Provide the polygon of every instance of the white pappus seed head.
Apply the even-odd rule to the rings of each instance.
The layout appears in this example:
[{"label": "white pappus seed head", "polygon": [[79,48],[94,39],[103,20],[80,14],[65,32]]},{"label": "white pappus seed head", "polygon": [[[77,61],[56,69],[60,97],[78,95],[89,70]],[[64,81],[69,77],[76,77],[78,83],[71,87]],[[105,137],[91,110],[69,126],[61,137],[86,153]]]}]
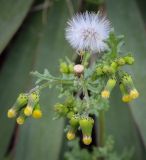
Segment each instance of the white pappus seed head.
[{"label": "white pappus seed head", "polygon": [[107,19],[98,12],[97,14],[93,12],[87,12],[87,11],[84,13],[80,13],[75,15],[72,19],[68,21],[68,25],[66,29],[66,38],[73,48],[79,51],[90,51],[93,53],[104,51],[107,49],[107,45],[106,45],[105,41],[108,37],[111,30],[110,23]]}]

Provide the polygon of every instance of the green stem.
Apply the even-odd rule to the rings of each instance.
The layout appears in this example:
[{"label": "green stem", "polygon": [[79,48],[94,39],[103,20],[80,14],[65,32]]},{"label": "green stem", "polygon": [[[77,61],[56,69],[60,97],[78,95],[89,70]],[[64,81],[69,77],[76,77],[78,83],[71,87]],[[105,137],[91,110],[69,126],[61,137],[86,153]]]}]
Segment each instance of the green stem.
[{"label": "green stem", "polygon": [[84,97],[85,100],[87,105],[86,106],[86,110],[87,112],[90,106],[89,103],[89,96],[87,87],[85,83],[85,80],[82,75],[81,78],[80,78],[82,86]]},{"label": "green stem", "polygon": [[99,117],[98,120],[99,122],[98,127],[99,125],[98,130],[98,146],[100,147],[104,147],[105,139],[105,117],[104,113],[105,115],[104,110],[101,110],[99,113]]},{"label": "green stem", "polygon": [[39,86],[37,86],[30,91],[31,92],[38,90],[40,91],[45,88],[49,86],[51,84],[49,83],[54,83],[55,85],[60,84],[73,84],[73,82],[69,80],[55,80],[52,82],[48,81]]}]

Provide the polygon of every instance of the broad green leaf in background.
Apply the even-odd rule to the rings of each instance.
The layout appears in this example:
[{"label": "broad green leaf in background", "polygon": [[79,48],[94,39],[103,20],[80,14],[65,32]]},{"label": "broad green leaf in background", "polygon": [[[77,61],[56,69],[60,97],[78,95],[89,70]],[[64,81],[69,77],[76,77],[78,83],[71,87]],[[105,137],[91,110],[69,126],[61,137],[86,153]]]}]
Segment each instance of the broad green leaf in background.
[{"label": "broad green leaf in background", "polygon": [[20,26],[29,10],[31,5],[32,5],[33,0],[8,0],[10,1],[5,0],[1,0],[0,3],[0,53],[1,53],[9,42],[10,40],[13,36]]},{"label": "broad green leaf in background", "polygon": [[[0,100],[0,148],[0,159],[3,160],[5,154],[11,137],[14,126],[14,121],[11,120],[7,118],[7,110],[12,106],[16,99],[19,93],[24,91],[28,85],[30,77],[29,73],[32,68],[32,65],[34,61],[34,55],[35,53],[32,47],[33,46],[35,46],[38,41],[37,42],[38,35],[34,34],[37,32],[39,33],[41,23],[36,25],[35,24],[34,22],[35,28],[30,27],[28,31],[27,29],[28,34],[26,36],[26,34],[21,35],[15,39],[7,51],[8,52],[9,52],[8,56],[1,70],[0,79],[0,89],[1,93]],[[21,42],[22,37],[23,38],[23,42],[21,44]],[[24,24],[24,31],[26,27]],[[33,34],[29,34],[30,32]],[[30,44],[31,41],[31,46]]]},{"label": "broad green leaf in background", "polygon": [[[21,127],[19,135],[18,142],[16,149],[16,160],[44,160],[46,159],[55,160],[59,158],[59,154],[61,147],[64,122],[59,120],[55,121],[52,120],[54,114],[53,111],[53,106],[58,100],[56,91],[54,89],[50,90],[46,89],[46,92],[41,92],[41,103],[42,109],[44,114],[42,119],[38,121],[30,119],[31,120],[26,121],[25,125]],[[30,54],[35,54],[33,68],[33,70],[38,70],[39,72],[43,72],[44,68],[48,68],[54,76],[58,71],[58,66],[59,68],[58,62],[59,58],[62,58],[67,55],[67,56],[71,55],[71,51],[69,46],[65,40],[64,35],[64,30],[69,14],[68,9],[66,5],[66,0],[63,1],[58,1],[54,2],[53,6],[49,9],[48,18],[48,23],[41,28],[40,32],[33,32],[38,36],[36,45],[32,45],[28,36],[28,43],[25,43],[25,40],[22,38],[20,42],[24,44],[27,48],[28,44],[30,47],[31,45]],[[26,34],[27,35],[27,30],[32,27],[32,32],[35,27],[42,22],[41,12],[37,13],[32,15],[29,19],[29,23],[28,23],[24,33],[21,33],[21,37]],[[28,33],[29,34],[33,37],[33,33]],[[23,48],[21,48],[21,49],[23,53]]]},{"label": "broad green leaf in background", "polygon": [[[128,0],[130,1],[124,0],[108,0],[106,1],[107,7],[107,13],[114,27],[116,32],[119,34],[124,34],[126,43],[125,48],[128,51],[132,51],[136,60],[136,63],[132,66],[127,69],[132,75],[134,79],[136,86],[140,93],[140,97],[136,100],[131,103],[130,106],[131,111],[136,123],[144,142],[145,145],[146,143],[146,125],[145,121],[146,109],[146,84],[145,86],[146,72],[145,70],[146,66],[146,60],[145,56],[146,48],[146,34],[144,29],[144,25],[142,19],[135,1],[133,0]],[[117,102],[117,107],[120,107]],[[124,114],[123,116],[123,120],[125,118]],[[127,123],[131,123],[128,120]]]},{"label": "broad green leaf in background", "polygon": [[[145,25],[146,26],[146,8],[145,10],[146,6],[146,1],[144,0],[137,0],[137,3],[140,9],[141,14],[143,18]],[[146,28],[146,27],[145,27],[145,28]]]}]

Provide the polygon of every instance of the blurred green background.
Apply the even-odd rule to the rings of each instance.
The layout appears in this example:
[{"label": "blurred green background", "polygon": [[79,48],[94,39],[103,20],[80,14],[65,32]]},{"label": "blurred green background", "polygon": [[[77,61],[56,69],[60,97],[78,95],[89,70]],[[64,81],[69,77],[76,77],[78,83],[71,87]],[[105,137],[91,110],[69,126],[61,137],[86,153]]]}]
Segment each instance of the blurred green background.
[{"label": "blurred green background", "polygon": [[112,134],[115,138],[116,149],[120,152],[124,148],[130,148],[134,146],[135,150],[133,160],[146,160],[146,84],[146,4],[145,0],[74,0],[0,0],[0,94],[1,92],[0,101],[0,160],[59,160],[63,159],[64,150],[63,147],[65,142],[63,137],[64,121],[62,120],[53,121],[53,105],[57,100],[57,95],[56,90],[45,90],[41,96],[41,104],[44,115],[42,119],[38,121],[31,119],[27,120],[23,126],[17,126],[14,121],[8,119],[6,115],[7,111],[12,105],[20,92],[27,91],[34,86],[34,80],[29,73],[33,70],[37,70],[41,73],[46,67],[54,74],[58,74],[58,60],[65,56],[74,57],[74,53],[64,38],[64,30],[66,25],[66,21],[77,11],[83,11],[87,10],[96,12],[100,10],[107,15],[114,27],[116,34],[125,34],[125,45],[124,50],[133,52],[136,62],[133,66],[125,69],[132,74],[136,85],[140,93],[140,98],[127,105],[123,104],[120,99],[120,94],[116,88],[111,99],[111,108],[107,115],[106,122],[107,134]]}]

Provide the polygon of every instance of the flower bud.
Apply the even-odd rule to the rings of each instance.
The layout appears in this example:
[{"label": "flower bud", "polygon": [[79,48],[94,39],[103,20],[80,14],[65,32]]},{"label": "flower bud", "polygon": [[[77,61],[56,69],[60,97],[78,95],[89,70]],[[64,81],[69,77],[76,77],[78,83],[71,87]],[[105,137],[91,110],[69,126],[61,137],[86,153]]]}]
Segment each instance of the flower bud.
[{"label": "flower bud", "polygon": [[117,70],[118,65],[117,64],[115,61],[113,61],[110,66],[114,69]]},{"label": "flower bud", "polygon": [[69,119],[75,114],[73,113],[75,112],[71,111],[67,113],[67,118],[69,118]]},{"label": "flower bud", "polygon": [[111,91],[115,86],[116,84],[116,79],[112,78],[113,79],[109,79],[107,83],[106,88],[109,88],[107,89]]},{"label": "flower bud", "polygon": [[68,65],[64,62],[63,61],[60,65],[60,72],[63,73],[67,74],[69,72]]},{"label": "flower bud", "polygon": [[38,119],[40,119],[42,116],[42,111],[39,109],[35,109],[32,114],[33,118]]},{"label": "flower bud", "polygon": [[132,79],[130,75],[125,75],[122,79],[123,84],[128,88],[130,97],[132,98],[130,99],[135,99],[139,97],[139,94],[135,87]]},{"label": "flower bud", "polygon": [[73,140],[75,137],[75,133],[72,131],[70,130],[68,131],[66,136],[68,140]]},{"label": "flower bud", "polygon": [[33,110],[35,106],[39,101],[39,94],[36,90],[35,92],[32,92],[28,97],[28,103],[24,110],[24,114],[27,116],[33,115],[32,114]]},{"label": "flower bud", "polygon": [[130,75],[127,74],[122,77],[122,82],[126,87],[128,85],[132,87],[134,86],[133,83],[132,79]]},{"label": "flower bud", "polygon": [[70,128],[68,132],[67,133],[67,139],[69,140],[73,140],[75,138],[75,134],[79,126],[79,117],[77,115],[73,115],[70,120],[69,122],[70,124]]},{"label": "flower bud", "polygon": [[27,116],[31,116],[33,111],[33,108],[31,106],[27,106],[24,110],[24,114]]},{"label": "flower bud", "polygon": [[98,76],[103,75],[103,71],[101,67],[97,67],[96,69],[96,73]]},{"label": "flower bud", "polygon": [[33,92],[29,95],[28,100],[29,101],[28,104],[31,100],[31,103],[34,103],[35,104],[39,102],[39,92],[35,91],[37,92]]},{"label": "flower bud", "polygon": [[55,104],[54,108],[57,113],[61,116],[65,116],[68,112],[69,111],[67,107],[65,105],[58,103],[56,104]]},{"label": "flower bud", "polygon": [[38,119],[42,117],[42,112],[40,108],[40,106],[41,105],[37,104],[34,109],[32,115],[33,118]]},{"label": "flower bud", "polygon": [[27,94],[23,93],[19,94],[19,95],[16,102],[17,104],[22,106],[27,104],[28,98]]},{"label": "flower bud", "polygon": [[8,110],[7,114],[8,118],[12,118],[16,117],[17,112],[16,111],[14,108],[12,108]]},{"label": "flower bud", "polygon": [[108,65],[104,65],[102,70],[103,70],[104,73],[108,73],[109,71],[109,66]]},{"label": "flower bud", "polygon": [[9,109],[7,114],[8,118],[14,118],[19,110],[24,106],[27,104],[28,98],[27,94],[23,93],[19,94],[19,95],[16,101],[11,109]]},{"label": "flower bud", "polygon": [[126,64],[132,65],[134,62],[135,61],[133,57],[131,56],[128,56],[124,57]]},{"label": "flower bud", "polygon": [[116,61],[119,66],[121,66],[125,65],[125,59],[121,57],[122,58],[118,58]]},{"label": "flower bud", "polygon": [[108,99],[110,96],[110,92],[108,90],[104,89],[101,93],[102,98]]},{"label": "flower bud", "polygon": [[130,93],[130,97],[133,99],[135,99],[139,97],[139,93],[138,92],[135,88],[131,90]]},{"label": "flower bud", "polygon": [[123,102],[127,103],[131,101],[132,99],[130,95],[128,93],[127,95],[123,95],[122,100]]},{"label": "flower bud", "polygon": [[122,101],[126,103],[130,102],[132,99],[130,95],[129,95],[127,90],[123,83],[122,84],[121,82],[119,86],[122,94]]},{"label": "flower bud", "polygon": [[69,64],[68,68],[69,72],[69,73],[73,73],[74,72],[74,68],[73,64]]},{"label": "flower bud", "polygon": [[77,115],[73,115],[70,120],[69,122],[72,129],[76,131],[78,129],[79,123],[79,117]]},{"label": "flower bud", "polygon": [[102,91],[101,95],[102,97],[107,99],[108,97],[109,99],[110,93],[115,86],[116,85],[116,81],[113,77],[112,79],[109,79],[106,85],[104,90]]},{"label": "flower bud", "polygon": [[114,74],[116,71],[116,69],[112,68],[114,67],[109,66],[108,71],[109,74]]},{"label": "flower bud", "polygon": [[87,145],[89,145],[92,141],[92,140],[91,136],[93,127],[94,121],[91,117],[81,117],[79,121],[80,126],[82,131],[83,137],[83,143]]},{"label": "flower bud", "polygon": [[19,116],[16,120],[17,124],[21,125],[24,124],[25,118],[23,116]]},{"label": "flower bud", "polygon": [[82,74],[84,71],[84,66],[80,64],[78,64],[74,66],[74,73],[76,73],[78,75]]},{"label": "flower bud", "polygon": [[90,145],[92,141],[92,140],[91,136],[85,136],[87,135],[83,136],[83,143],[86,145]]}]

